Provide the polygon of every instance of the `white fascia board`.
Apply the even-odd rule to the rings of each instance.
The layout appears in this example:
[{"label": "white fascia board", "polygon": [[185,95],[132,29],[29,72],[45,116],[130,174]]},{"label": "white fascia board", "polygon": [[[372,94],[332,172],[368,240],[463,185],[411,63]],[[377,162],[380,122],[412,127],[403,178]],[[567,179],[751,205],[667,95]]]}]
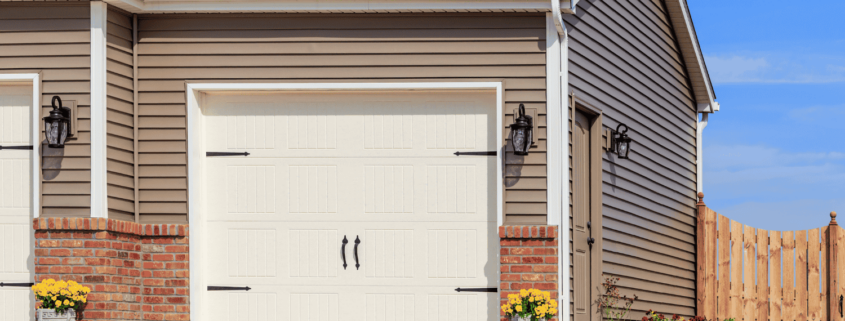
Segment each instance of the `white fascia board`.
[{"label": "white fascia board", "polygon": [[37,73],[26,73],[22,74],[0,74],[0,86],[4,83],[22,83],[31,84],[32,88],[32,97],[31,140],[33,147],[33,154],[31,160],[31,196],[31,209],[33,218],[39,218],[40,214],[40,204],[41,168],[40,164],[41,156],[41,132],[40,128],[41,120],[41,75]]},{"label": "white fascia board", "polygon": [[90,93],[90,104],[91,140],[90,144],[91,156],[91,217],[108,217],[107,178],[106,141],[107,103],[106,92],[107,85],[106,80],[107,67],[106,52],[107,18],[107,4],[101,1],[90,1],[90,58],[91,62],[90,67],[91,76],[90,81],[91,88]]},{"label": "white fascia board", "polygon": [[703,92],[694,90],[694,94],[698,103],[697,108],[698,112],[712,113],[718,109],[718,105],[715,94],[700,47],[686,0],[672,0],[667,2],[667,9],[678,38],[678,42],[687,66],[687,71],[693,86],[699,88],[704,88]]},{"label": "white fascia board", "polygon": [[431,1],[420,0],[404,1],[369,0],[335,1],[329,2],[313,0],[303,1],[282,0],[278,1],[162,1],[140,0],[105,0],[110,4],[133,13],[203,12],[213,12],[217,13],[234,12],[323,12],[332,13],[369,12],[443,12],[447,11],[460,12],[487,11],[495,12],[534,11],[547,11],[552,10],[549,1],[538,0],[524,1],[469,1],[465,0]]}]

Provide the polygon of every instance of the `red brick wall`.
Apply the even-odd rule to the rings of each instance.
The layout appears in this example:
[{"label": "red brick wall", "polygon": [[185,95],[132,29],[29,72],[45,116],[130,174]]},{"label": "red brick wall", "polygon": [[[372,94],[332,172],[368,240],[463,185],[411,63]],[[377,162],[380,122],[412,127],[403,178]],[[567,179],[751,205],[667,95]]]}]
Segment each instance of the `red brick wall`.
[{"label": "red brick wall", "polygon": [[[500,278],[501,300],[500,305],[506,303],[507,294],[518,293],[518,290],[534,288],[550,292],[553,299],[558,297],[558,240],[557,226],[499,226],[501,271]],[[499,311],[502,316],[501,320],[507,320],[504,316],[504,312]]]},{"label": "red brick wall", "polygon": [[44,218],[34,220],[35,238],[35,282],[50,278],[76,281],[92,289],[83,311],[81,320],[189,320],[188,225],[160,225],[142,224],[99,218]]}]

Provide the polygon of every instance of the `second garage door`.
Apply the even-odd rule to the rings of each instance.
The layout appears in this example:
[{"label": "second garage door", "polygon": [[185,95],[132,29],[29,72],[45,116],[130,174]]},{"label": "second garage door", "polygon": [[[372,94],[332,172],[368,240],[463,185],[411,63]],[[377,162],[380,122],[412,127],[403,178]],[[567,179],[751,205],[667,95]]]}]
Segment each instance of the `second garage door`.
[{"label": "second garage door", "polygon": [[484,320],[498,317],[498,293],[478,292],[455,292],[455,288],[494,288],[498,286],[496,251],[496,156],[455,156],[455,151],[496,151],[496,98],[494,92],[371,92],[367,93],[276,93],[256,95],[207,94],[203,103],[205,150],[211,152],[250,152],[250,156],[222,156],[205,158],[205,198],[208,236],[207,286],[250,286],[252,291],[208,291],[207,316],[214,320]]}]

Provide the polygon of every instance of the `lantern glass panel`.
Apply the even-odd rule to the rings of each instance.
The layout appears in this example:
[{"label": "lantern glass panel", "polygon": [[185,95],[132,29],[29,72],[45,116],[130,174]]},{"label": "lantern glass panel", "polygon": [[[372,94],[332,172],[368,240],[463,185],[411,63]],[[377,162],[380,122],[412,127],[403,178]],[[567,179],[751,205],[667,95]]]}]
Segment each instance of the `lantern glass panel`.
[{"label": "lantern glass panel", "polygon": [[620,141],[618,144],[618,153],[621,159],[622,158],[627,158],[628,150],[628,144],[624,141]]}]

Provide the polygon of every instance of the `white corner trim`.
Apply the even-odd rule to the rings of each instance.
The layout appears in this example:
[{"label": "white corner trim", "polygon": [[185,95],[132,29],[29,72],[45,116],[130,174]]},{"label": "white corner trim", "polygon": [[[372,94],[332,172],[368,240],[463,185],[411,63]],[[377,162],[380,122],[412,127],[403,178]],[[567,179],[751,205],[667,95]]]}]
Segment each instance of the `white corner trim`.
[{"label": "white corner trim", "polygon": [[559,35],[557,29],[557,15],[553,12],[546,13],[546,81],[547,144],[547,225],[561,226],[562,220],[561,214],[563,210],[561,189],[563,174],[561,166],[562,150],[561,140],[563,107],[560,92],[560,69],[561,65]]},{"label": "white corner trim", "polygon": [[41,121],[41,76],[37,73],[27,73],[25,74],[0,74],[0,86],[5,82],[24,82],[31,83],[32,89],[32,106],[31,129],[31,143],[33,146],[33,151],[31,163],[31,209],[33,218],[38,218],[40,215],[40,194],[41,178],[40,173],[41,145],[40,141],[41,137],[40,125]]},{"label": "white corner trim", "polygon": [[91,217],[100,217],[104,218],[108,216],[107,179],[106,143],[107,131],[106,125],[107,119],[106,94],[106,65],[107,3],[100,1],[90,1],[90,45],[91,51],[90,56],[91,62],[90,67],[91,75],[90,80],[91,88],[90,92],[91,154]]},{"label": "white corner trim", "polygon": [[362,12],[434,12],[455,11],[453,12],[482,11],[498,12],[509,11],[550,11],[549,0],[529,0],[525,1],[505,0],[408,0],[404,1],[386,0],[358,0],[336,1],[302,0],[297,1],[289,0],[263,1],[259,0],[243,1],[224,1],[204,0],[200,1],[144,0],[104,0],[110,4],[133,13],[201,12],[334,12],[339,13]]},{"label": "white corner trim", "polygon": [[[189,254],[191,258],[189,263],[191,284],[190,308],[193,320],[208,320],[203,307],[206,302],[206,281],[204,268],[206,263],[207,240],[203,202],[206,193],[203,181],[205,162],[204,119],[202,111],[204,93],[219,91],[260,92],[265,91],[391,91],[466,90],[490,90],[496,93],[496,116],[498,146],[504,146],[503,131],[504,90],[502,82],[421,82],[419,83],[190,83],[186,84],[188,147],[189,233],[192,239]],[[504,206],[503,158],[505,149],[501,149],[497,154],[497,172],[496,176],[497,196],[497,228],[503,224]]]}]

